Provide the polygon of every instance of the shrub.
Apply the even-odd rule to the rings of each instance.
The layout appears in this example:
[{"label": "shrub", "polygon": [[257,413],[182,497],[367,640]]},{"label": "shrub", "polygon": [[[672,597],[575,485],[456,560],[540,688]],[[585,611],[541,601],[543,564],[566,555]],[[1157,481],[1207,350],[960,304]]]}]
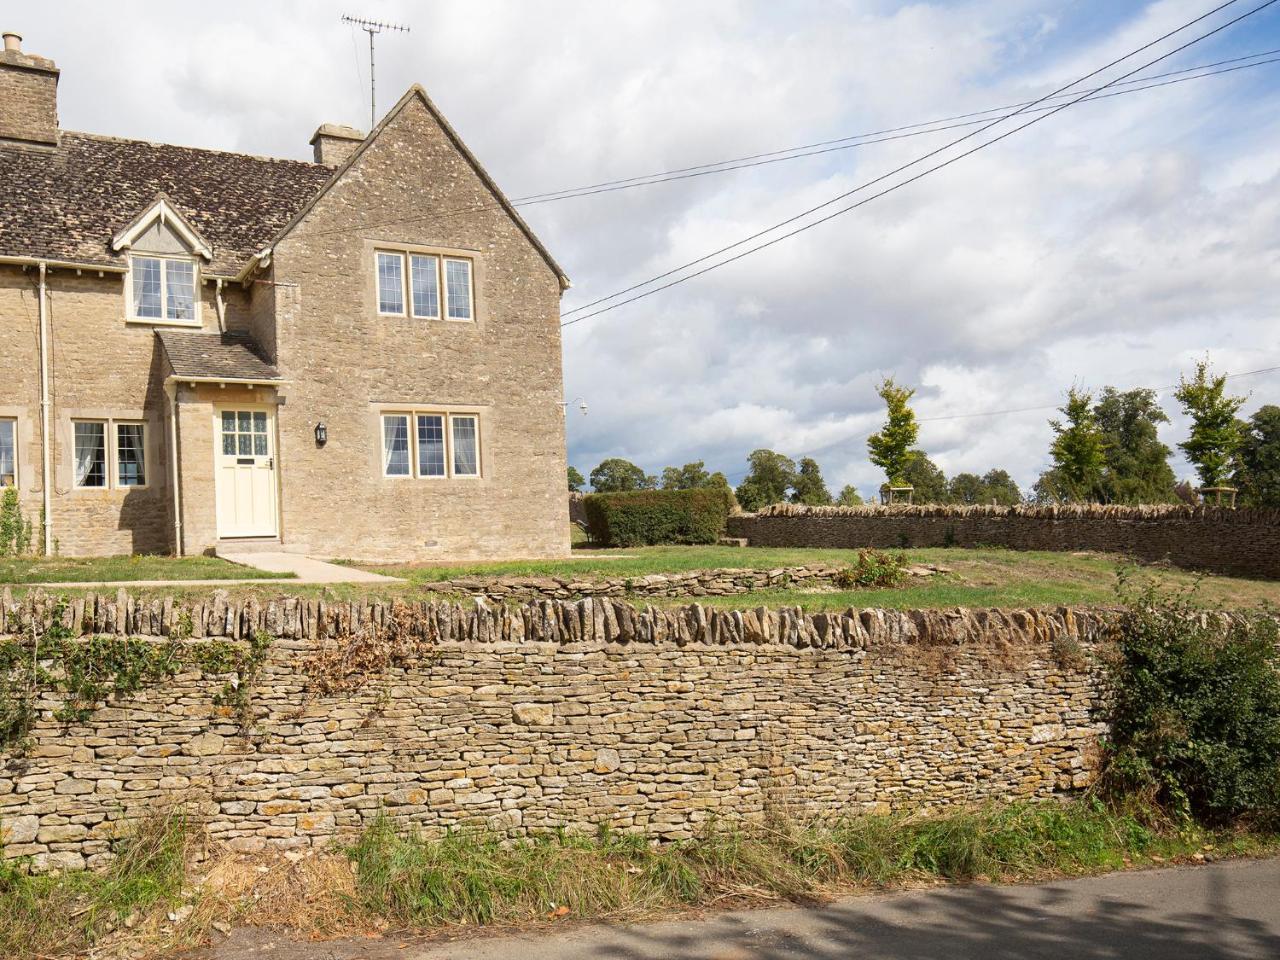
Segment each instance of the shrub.
[{"label": "shrub", "polygon": [[889,554],[871,548],[860,550],[855,564],[837,571],[834,578],[836,586],[842,589],[851,589],[857,587],[888,587],[897,586],[906,575],[907,559],[904,554]]},{"label": "shrub", "polygon": [[654,490],[588,495],[584,502],[589,533],[593,542],[616,547],[623,547],[669,543],[686,544],[713,543],[724,533],[730,506],[724,490],[713,487],[683,490]]},{"label": "shrub", "polygon": [[1110,649],[1104,656],[1107,714],[1110,729],[1103,783],[1112,793],[1145,796],[1175,814],[1212,823],[1245,815],[1271,821],[1280,815],[1280,641],[1275,616],[1270,612],[1228,615],[1199,610],[1188,594],[1167,594],[1152,585],[1133,593],[1121,584],[1126,607],[1113,626]]}]

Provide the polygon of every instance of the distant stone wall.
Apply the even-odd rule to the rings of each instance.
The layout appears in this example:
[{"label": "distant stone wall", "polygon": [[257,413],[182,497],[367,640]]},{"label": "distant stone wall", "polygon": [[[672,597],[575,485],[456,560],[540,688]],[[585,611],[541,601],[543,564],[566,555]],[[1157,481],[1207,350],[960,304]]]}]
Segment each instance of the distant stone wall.
[{"label": "distant stone wall", "polygon": [[728,536],[747,538],[752,546],[849,548],[970,547],[993,546],[1019,550],[1092,551],[1122,554],[1146,561],[1167,561],[1178,566],[1240,576],[1280,579],[1280,510],[1174,506],[1130,507],[1113,506],[1005,507],[976,506],[813,507],[782,505],[751,514],[729,517]]},{"label": "distant stone wall", "polygon": [[[40,600],[6,604],[5,623],[16,634],[59,617],[75,630],[130,632],[156,637],[188,622],[203,639],[271,630],[276,638],[249,700],[250,726],[215,701],[229,677],[189,670],[65,727],[52,716],[58,702],[44,699],[30,755],[0,759],[0,826],[6,857],[32,856],[37,869],[95,866],[109,858],[109,840],[125,822],[170,803],[185,802],[200,812],[213,838],[240,850],[312,845],[360,828],[381,812],[428,830],[479,822],[517,833],[561,826],[590,829],[602,822],[671,839],[688,836],[711,817],[750,820],[1049,796],[1090,782],[1098,725],[1091,713],[1099,688],[1085,656],[1107,614],[1093,611],[859,611],[806,616],[794,610],[640,609],[610,598],[497,607],[489,603],[350,604],[298,599],[263,605],[214,597],[190,606],[167,600],[143,603],[119,596],[93,597],[64,610]],[[348,647],[353,637],[393,639],[409,652],[344,694],[318,694],[316,656]]]},{"label": "distant stone wall", "polygon": [[[812,564],[760,570],[743,568],[724,568],[624,577],[589,578],[517,576],[474,576],[419,583],[420,588],[430,592],[481,596],[497,601],[541,599],[569,599],[587,596],[628,598],[729,596],[774,588],[817,589],[835,586],[844,567],[828,564]],[[910,577],[927,577],[945,569],[931,564],[913,564],[903,571]]]}]

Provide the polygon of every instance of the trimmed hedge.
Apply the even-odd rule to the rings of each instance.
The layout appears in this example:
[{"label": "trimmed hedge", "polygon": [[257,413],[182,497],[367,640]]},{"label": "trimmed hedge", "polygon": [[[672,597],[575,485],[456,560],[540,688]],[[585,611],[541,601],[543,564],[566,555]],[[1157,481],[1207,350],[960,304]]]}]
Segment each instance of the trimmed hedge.
[{"label": "trimmed hedge", "polygon": [[729,510],[728,499],[722,490],[715,488],[699,488],[686,490],[651,490],[587,495],[584,500],[589,536],[593,542],[615,547],[663,544],[712,544],[724,534]]}]

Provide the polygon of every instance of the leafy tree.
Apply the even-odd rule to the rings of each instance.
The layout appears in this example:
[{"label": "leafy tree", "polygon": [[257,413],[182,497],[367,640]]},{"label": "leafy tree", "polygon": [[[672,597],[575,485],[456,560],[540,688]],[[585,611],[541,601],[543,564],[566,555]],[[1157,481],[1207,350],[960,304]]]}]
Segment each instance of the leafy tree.
[{"label": "leafy tree", "polygon": [[737,500],[744,510],[752,511],[784,501],[788,490],[793,487],[797,478],[795,463],[788,457],[767,449],[757,449],[748,456],[750,471],[736,489]]},{"label": "leafy tree", "polygon": [[832,499],[821,473],[819,464],[812,458],[804,457],[799,462],[799,468],[790,498],[793,503],[809,505],[831,505]]},{"label": "leafy tree", "polygon": [[886,378],[876,390],[885,403],[887,411],[887,419],[880,431],[870,437],[867,442],[871,461],[884,470],[889,484],[894,487],[908,483],[907,474],[913,460],[917,454],[912,448],[918,436],[918,423],[909,402],[915,390],[897,386],[892,378]]},{"label": "leafy tree", "polygon": [[1106,387],[1094,408],[1094,414],[1103,436],[1105,465],[1101,485],[1101,494],[1104,501],[1120,503],[1162,503],[1175,501],[1175,476],[1168,462],[1171,451],[1158,437],[1158,425],[1169,423],[1169,418],[1160,407],[1154,390],[1142,388],[1121,392],[1112,387]]},{"label": "leafy tree", "polygon": [[596,492],[621,492],[645,489],[651,486],[650,479],[640,467],[623,458],[608,458],[600,463],[590,474],[590,484]]},{"label": "leafy tree", "polygon": [[984,502],[992,502],[1004,506],[1014,506],[1022,501],[1022,494],[1017,484],[1006,470],[1000,469],[992,469],[985,474],[982,479],[986,489]]},{"label": "leafy tree", "polygon": [[1096,500],[1100,497],[1103,472],[1105,466],[1104,439],[1093,410],[1091,394],[1073,387],[1068,391],[1066,403],[1059,409],[1067,421],[1051,420],[1050,424],[1055,434],[1051,451],[1061,490],[1067,500],[1078,501]]},{"label": "leafy tree", "polygon": [[1066,502],[1071,499],[1067,483],[1061,471],[1055,468],[1051,468],[1042,472],[1033,486],[1031,499],[1036,503],[1043,504],[1053,504]]},{"label": "leafy tree", "polygon": [[962,472],[952,477],[948,483],[948,498],[950,502],[968,505],[986,503],[987,488],[982,478],[975,474],[967,472]]},{"label": "leafy tree", "polygon": [[835,502],[842,506],[860,506],[864,502],[857,490],[853,485],[845,485],[840,491]]},{"label": "leafy tree", "polygon": [[1265,405],[1254,413],[1244,428],[1244,439],[1240,453],[1240,467],[1237,484],[1242,489],[1245,502],[1253,506],[1280,507],[1280,406]]},{"label": "leafy tree", "polygon": [[582,488],[586,483],[586,480],[574,465],[568,465],[567,472],[568,490],[571,492],[581,492]]},{"label": "leafy tree", "polygon": [[1246,398],[1225,395],[1226,376],[1210,376],[1208,360],[1197,362],[1195,376],[1189,380],[1183,376],[1174,394],[1192,423],[1190,437],[1178,445],[1195,467],[1203,487],[1220,487],[1230,474],[1243,439],[1236,414]]},{"label": "leafy tree", "polygon": [[921,450],[912,450],[906,471],[902,478],[906,484],[913,487],[912,502],[919,504],[939,504],[948,502],[948,493],[947,482],[944,472]]},{"label": "leafy tree", "polygon": [[673,490],[703,488],[710,485],[711,476],[705,469],[704,461],[700,460],[685,464],[682,468],[666,467],[662,473],[660,483],[662,489]]}]

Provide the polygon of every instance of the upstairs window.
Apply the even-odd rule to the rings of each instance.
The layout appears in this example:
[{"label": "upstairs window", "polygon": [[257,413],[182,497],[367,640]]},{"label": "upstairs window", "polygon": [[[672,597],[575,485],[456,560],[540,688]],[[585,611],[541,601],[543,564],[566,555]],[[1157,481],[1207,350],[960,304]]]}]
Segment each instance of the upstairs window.
[{"label": "upstairs window", "polygon": [[396,253],[386,253],[380,252],[377,256],[378,284],[378,309],[381,314],[404,314],[404,304],[403,255]]},{"label": "upstairs window", "polygon": [[191,259],[133,255],[130,259],[130,281],[132,288],[132,319],[194,324],[198,322],[196,307],[196,265]]},{"label": "upstairs window", "polygon": [[375,253],[378,307],[378,314],[394,316],[409,316],[415,319],[474,321],[473,261],[467,258],[383,250]]},{"label": "upstairs window", "polygon": [[447,285],[448,315],[449,320],[472,320],[472,300],[471,261],[462,259],[445,259],[445,264]]}]

